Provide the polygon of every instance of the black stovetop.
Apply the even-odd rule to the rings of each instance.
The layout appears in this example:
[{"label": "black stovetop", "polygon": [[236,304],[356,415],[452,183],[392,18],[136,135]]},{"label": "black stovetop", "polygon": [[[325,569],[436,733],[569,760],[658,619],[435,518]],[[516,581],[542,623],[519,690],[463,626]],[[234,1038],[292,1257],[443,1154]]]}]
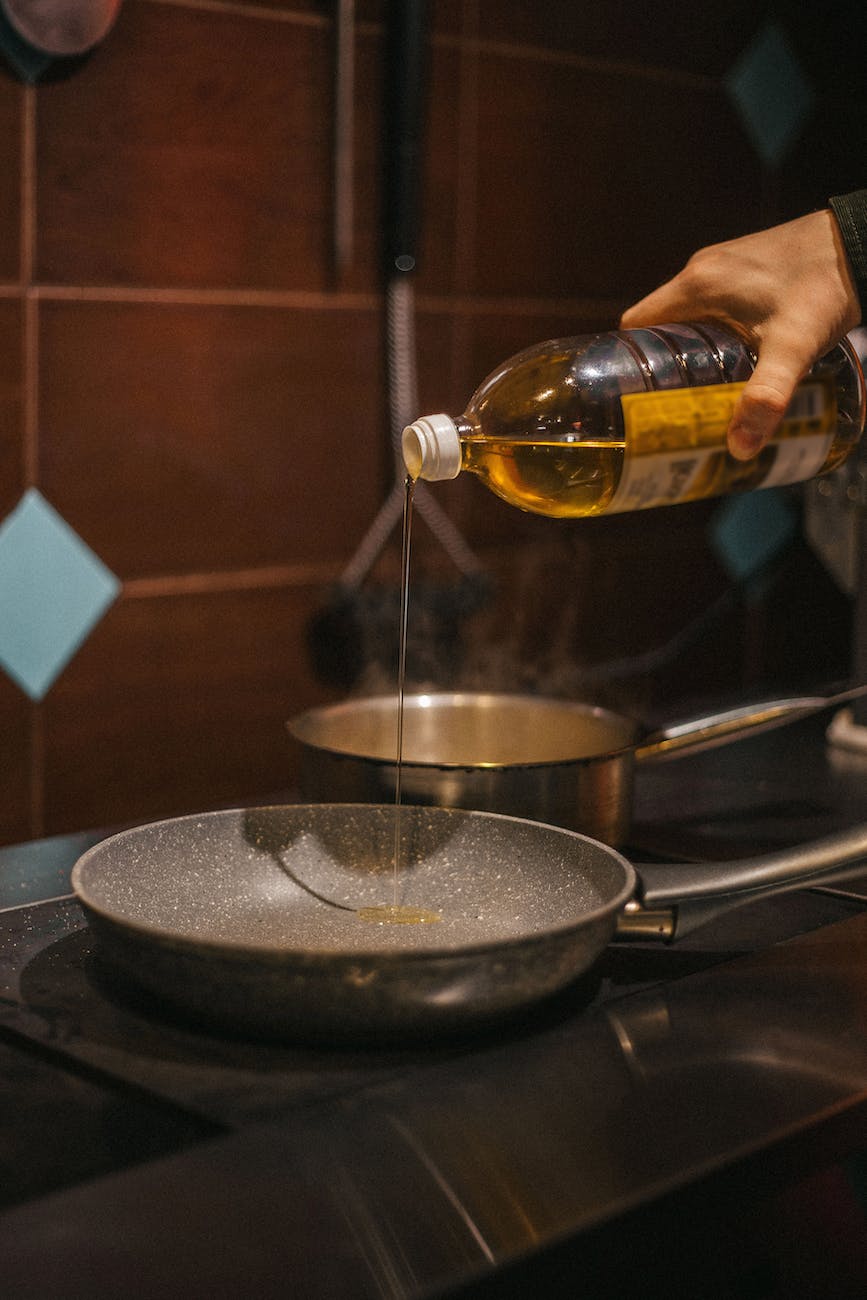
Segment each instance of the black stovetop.
[{"label": "black stovetop", "polygon": [[[303,1283],[298,1295],[427,1295],[481,1276],[639,1206],[648,1207],[672,1187],[692,1185],[770,1145],[795,1126],[818,1134],[831,1109],[849,1106],[867,1085],[867,1047],[853,1041],[840,1060],[836,1041],[851,1035],[852,997],[836,988],[830,1007],[821,1001],[823,987],[795,977],[780,955],[808,944],[796,963],[805,971],[833,951],[841,962],[867,905],[863,883],[838,891],[805,891],[751,904],[674,947],[612,945],[587,979],[489,1036],[397,1050],[329,1050],[303,1044],[267,1044],[217,1037],[174,1018],[104,975],[82,912],[67,891],[70,866],[95,836],[73,836],[0,851],[0,1096],[9,1119],[0,1134],[5,1214],[0,1220],[0,1268],[26,1258],[30,1281],[50,1281],[34,1262],[55,1211],[87,1236],[89,1249],[105,1269],[112,1218],[164,1185],[209,1207],[211,1230],[223,1211],[210,1204],[217,1176],[247,1195],[305,1190],[309,1230],[299,1236],[284,1226],[279,1249],[263,1214],[262,1240]],[[816,727],[798,725],[799,744],[768,737],[639,774],[635,857],[728,857],[791,843],[867,816],[866,761],[827,754]],[[170,1219],[174,1193],[167,1192],[166,1219],[142,1221],[164,1237],[165,1269],[180,1246]],[[411,1203],[428,1217],[429,1234],[420,1242],[404,1217]],[[131,1244],[121,1273],[136,1276],[135,1230],[123,1219]],[[73,1267],[63,1250],[47,1268]],[[268,1275],[257,1264],[260,1294],[268,1294]],[[183,1239],[195,1255],[195,1230],[188,1226]],[[671,1128],[671,1105],[682,1127]]]}]

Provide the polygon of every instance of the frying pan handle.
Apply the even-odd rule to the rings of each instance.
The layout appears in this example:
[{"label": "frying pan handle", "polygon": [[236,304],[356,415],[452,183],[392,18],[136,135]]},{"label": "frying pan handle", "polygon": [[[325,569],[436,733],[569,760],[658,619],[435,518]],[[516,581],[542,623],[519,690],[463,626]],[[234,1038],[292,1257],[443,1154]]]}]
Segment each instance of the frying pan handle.
[{"label": "frying pan handle", "polygon": [[[864,874],[867,868],[867,824],[860,824],[807,844],[733,862],[686,864],[648,864],[638,867],[640,907],[624,918],[623,937],[650,937],[654,934],[669,940],[679,938],[711,920],[741,905],[765,897]],[[641,916],[643,911],[652,923],[642,929]],[[671,924],[663,924],[666,913]]]},{"label": "frying pan handle", "polygon": [[828,694],[779,699],[746,706],[672,725],[649,734],[634,751],[635,759],[642,761],[658,761],[677,757],[685,753],[696,753],[764,732],[844,703],[867,694],[867,682]]}]

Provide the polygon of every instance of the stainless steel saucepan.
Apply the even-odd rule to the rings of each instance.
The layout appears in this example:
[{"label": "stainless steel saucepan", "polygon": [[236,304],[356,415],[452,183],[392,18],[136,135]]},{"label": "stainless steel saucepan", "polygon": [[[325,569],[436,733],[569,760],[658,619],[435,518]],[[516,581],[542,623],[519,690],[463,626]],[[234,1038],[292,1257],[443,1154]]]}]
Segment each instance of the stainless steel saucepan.
[{"label": "stainless steel saucepan", "polygon": [[[439,808],[405,807],[400,810],[400,869],[394,869],[395,805],[317,804],[224,811],[161,822],[122,832],[90,848],[73,867],[72,885],[90,920],[108,977],[129,984],[207,1028],[265,1038],[391,1042],[473,1030],[496,1022],[561,990],[590,968],[615,933],[672,940],[716,914],[748,900],[865,870],[867,825],[808,846],[738,863],[635,867],[615,849],[575,832],[503,815]],[[440,917],[419,924],[384,924],[362,919],[361,910],[396,903]]]},{"label": "stainless steel saucepan", "polygon": [[[405,802],[506,813],[578,830],[615,846],[626,843],[631,819],[634,763],[673,757],[730,742],[829,708],[867,692],[866,684],[830,694],[771,700],[651,731],[633,719],[589,704],[522,694],[468,692],[407,695],[404,704],[402,792]],[[395,694],[353,699],[307,711],[288,723],[289,732],[301,747],[299,784],[302,799],[336,802],[391,802],[396,795],[397,699]]]}]

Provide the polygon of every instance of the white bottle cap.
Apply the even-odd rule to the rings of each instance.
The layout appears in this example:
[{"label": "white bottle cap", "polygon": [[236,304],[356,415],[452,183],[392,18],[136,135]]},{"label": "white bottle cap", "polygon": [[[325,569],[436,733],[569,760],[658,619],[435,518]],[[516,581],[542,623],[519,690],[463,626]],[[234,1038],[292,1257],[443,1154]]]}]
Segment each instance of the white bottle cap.
[{"label": "white bottle cap", "polygon": [[434,481],[456,478],[461,470],[461,446],[456,424],[447,414],[438,414],[423,417],[404,429],[402,436],[402,452],[407,471],[412,478]]}]

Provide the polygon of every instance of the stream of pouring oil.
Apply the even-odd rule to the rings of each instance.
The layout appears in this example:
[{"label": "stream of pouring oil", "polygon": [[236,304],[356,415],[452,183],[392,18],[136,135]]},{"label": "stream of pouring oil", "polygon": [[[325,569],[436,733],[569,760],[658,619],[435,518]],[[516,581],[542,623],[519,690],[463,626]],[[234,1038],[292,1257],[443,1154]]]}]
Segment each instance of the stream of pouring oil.
[{"label": "stream of pouring oil", "polygon": [[404,717],[407,637],[409,598],[412,513],[415,480],[406,476],[402,531],[399,642],[397,684],[397,725],[396,748],[395,813],[394,831],[392,900],[390,904],[372,906],[359,909],[357,914],[363,920],[387,924],[412,924],[436,922],[441,919],[439,913],[400,904],[402,794]]}]

